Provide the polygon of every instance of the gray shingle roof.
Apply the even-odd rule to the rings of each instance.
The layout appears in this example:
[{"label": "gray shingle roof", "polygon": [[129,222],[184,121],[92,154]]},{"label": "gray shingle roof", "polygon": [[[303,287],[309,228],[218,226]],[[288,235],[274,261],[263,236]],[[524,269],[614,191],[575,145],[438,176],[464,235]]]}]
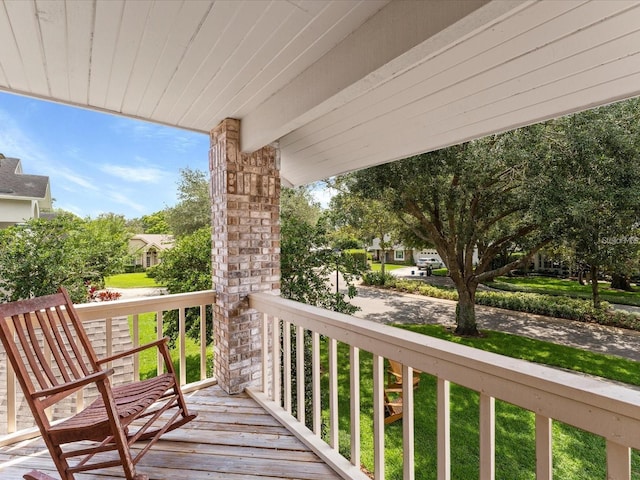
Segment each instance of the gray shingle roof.
[{"label": "gray shingle roof", "polygon": [[20,160],[13,158],[5,158],[0,155],[0,195],[5,197],[9,196],[39,198],[45,198],[47,194],[47,190],[49,183],[49,176],[34,175],[19,173]]}]

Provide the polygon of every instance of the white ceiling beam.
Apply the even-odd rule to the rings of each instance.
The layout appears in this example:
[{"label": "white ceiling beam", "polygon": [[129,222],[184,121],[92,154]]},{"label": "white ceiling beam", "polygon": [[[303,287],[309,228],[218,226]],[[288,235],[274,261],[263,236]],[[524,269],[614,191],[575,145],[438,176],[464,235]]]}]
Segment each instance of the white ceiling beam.
[{"label": "white ceiling beam", "polygon": [[255,150],[336,109],[393,78],[421,61],[500,17],[531,2],[523,0],[500,0],[489,2],[482,0],[441,2],[437,0],[416,2],[392,1],[374,15],[358,29],[295,79],[242,119],[242,150],[247,151]]}]

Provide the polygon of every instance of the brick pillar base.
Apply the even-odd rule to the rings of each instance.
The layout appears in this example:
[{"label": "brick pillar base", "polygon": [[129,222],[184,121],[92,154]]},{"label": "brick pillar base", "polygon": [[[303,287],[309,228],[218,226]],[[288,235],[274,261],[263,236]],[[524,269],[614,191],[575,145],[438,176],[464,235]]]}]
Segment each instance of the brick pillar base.
[{"label": "brick pillar base", "polygon": [[280,236],[279,213],[280,185],[278,151],[270,145],[248,155],[240,151],[240,120],[226,119],[211,131],[210,163],[212,207],[212,275],[217,297],[214,311],[215,373],[219,384],[227,393],[239,393],[246,387],[261,382],[261,346],[259,313],[248,309],[247,295],[253,292],[280,290]]}]

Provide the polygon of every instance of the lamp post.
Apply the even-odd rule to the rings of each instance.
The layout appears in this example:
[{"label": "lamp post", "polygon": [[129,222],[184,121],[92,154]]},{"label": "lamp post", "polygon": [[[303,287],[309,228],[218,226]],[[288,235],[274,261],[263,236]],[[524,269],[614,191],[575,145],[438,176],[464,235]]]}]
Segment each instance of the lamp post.
[{"label": "lamp post", "polygon": [[341,250],[339,249],[334,249],[334,254],[336,262],[336,295],[339,294],[339,259],[341,254]]}]

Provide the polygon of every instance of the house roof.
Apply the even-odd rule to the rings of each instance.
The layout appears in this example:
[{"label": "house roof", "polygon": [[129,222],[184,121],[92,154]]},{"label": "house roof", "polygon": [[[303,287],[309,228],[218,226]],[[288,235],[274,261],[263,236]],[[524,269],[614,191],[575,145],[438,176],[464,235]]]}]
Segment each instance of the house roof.
[{"label": "house roof", "polygon": [[207,133],[226,117],[241,119],[241,148],[249,152],[277,140],[280,146],[282,178],[292,184],[303,184],[343,172],[382,163],[640,94],[640,1],[420,0],[283,0],[243,2],[228,0],[183,1],[179,0],[67,1],[5,2],[0,10],[0,89],[11,92],[118,114]]},{"label": "house roof", "polygon": [[159,250],[164,250],[173,247],[174,243],[174,239],[172,235],[162,234],[137,234],[132,236],[130,240],[138,240],[144,243],[147,248],[152,246]]},{"label": "house roof", "polygon": [[49,184],[49,176],[23,174],[20,160],[15,158],[6,158],[0,153],[0,197],[8,198],[35,199],[46,202],[44,206],[51,207]]}]

